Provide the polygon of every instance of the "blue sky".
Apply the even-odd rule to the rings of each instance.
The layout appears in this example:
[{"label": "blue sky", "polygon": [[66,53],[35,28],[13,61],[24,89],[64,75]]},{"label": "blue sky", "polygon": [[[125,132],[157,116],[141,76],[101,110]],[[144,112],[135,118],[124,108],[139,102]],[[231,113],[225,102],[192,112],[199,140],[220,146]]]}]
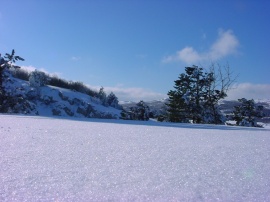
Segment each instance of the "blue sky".
[{"label": "blue sky", "polygon": [[0,52],[3,54],[15,49],[16,53],[27,60],[18,64],[30,69],[41,69],[69,80],[81,81],[93,88],[98,88],[102,86],[108,91],[112,91],[122,100],[150,100],[164,98],[169,90],[173,89],[174,82],[187,65],[201,65],[207,69],[212,62],[216,62],[223,66],[228,64],[235,75],[239,74],[237,81],[237,88],[229,92],[229,98],[234,99],[243,97],[256,99],[261,98],[270,98],[270,38],[270,28],[269,24],[270,14],[270,0],[193,0],[189,1],[173,0],[103,0],[99,1],[89,0],[46,0],[42,1],[36,0],[2,0],[0,8]]}]

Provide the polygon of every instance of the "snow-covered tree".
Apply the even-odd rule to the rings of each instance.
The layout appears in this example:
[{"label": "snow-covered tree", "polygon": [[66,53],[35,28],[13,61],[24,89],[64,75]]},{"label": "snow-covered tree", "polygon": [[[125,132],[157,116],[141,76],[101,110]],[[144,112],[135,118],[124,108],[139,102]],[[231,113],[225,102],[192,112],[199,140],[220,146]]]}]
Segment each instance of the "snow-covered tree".
[{"label": "snow-covered tree", "polygon": [[243,99],[238,99],[238,100],[241,104],[237,106],[234,107],[233,115],[233,119],[235,120],[237,125],[242,126],[255,127],[259,126],[257,123],[256,119],[264,116],[263,111],[263,106],[256,106],[254,101],[253,99],[249,100],[242,98]]},{"label": "snow-covered tree", "polygon": [[30,82],[30,86],[35,87],[40,87],[45,86],[48,82],[48,78],[45,73],[37,70],[34,71],[30,73],[29,82]]},{"label": "snow-covered tree", "polygon": [[13,49],[11,53],[11,54],[6,53],[4,57],[5,58],[1,57],[1,53],[0,56],[0,90],[4,90],[2,88],[2,84],[4,80],[5,74],[4,76],[4,71],[13,67],[14,68],[20,68],[20,67],[13,64],[17,62],[18,61],[24,61],[24,59],[23,58],[19,56],[15,56],[15,50]]},{"label": "snow-covered tree", "polygon": [[137,103],[136,106],[131,108],[131,111],[133,115],[133,119],[138,120],[149,120],[149,115],[150,111],[148,106],[146,105],[144,101],[141,101]]},{"label": "snow-covered tree", "polygon": [[[14,66],[13,65],[13,63],[16,63],[18,61],[24,61],[24,60],[23,58],[19,56],[15,56],[15,50],[13,49],[11,53],[11,54],[6,53],[4,57],[6,62],[10,64],[9,68],[10,67]],[[21,67],[15,66],[19,68]]]},{"label": "snow-covered tree", "polygon": [[119,104],[118,98],[116,96],[112,91],[107,97],[107,103],[108,105],[117,109],[120,109],[121,107]]},{"label": "snow-covered tree", "polygon": [[172,112],[176,110],[177,114],[174,114],[174,120],[169,121],[186,121],[186,119],[191,119],[195,123],[202,123],[202,100],[204,96],[204,92],[203,89],[205,85],[205,75],[202,68],[195,66],[192,67],[186,67],[185,69],[186,73],[180,74],[179,78],[175,82],[174,91],[169,91],[168,96],[169,94],[169,117],[172,117]]},{"label": "snow-covered tree", "polygon": [[181,94],[176,90],[170,90],[168,93],[169,98],[169,102],[166,104],[168,108],[167,111],[167,117],[168,121],[173,122],[187,122],[187,106],[184,99],[183,99]]},{"label": "snow-covered tree", "polygon": [[231,82],[227,82],[227,78],[221,74],[221,78],[218,78],[212,68],[209,73],[203,69],[197,66],[185,67],[185,73],[180,74],[174,85],[175,90],[168,91],[169,100],[168,105],[168,120],[174,122],[186,122],[191,119],[193,123],[213,123],[217,124],[224,123],[225,120],[220,112],[218,108],[218,101],[226,96],[226,91]]},{"label": "snow-covered tree", "polygon": [[149,115],[150,111],[149,107],[145,104],[145,102],[141,100],[141,101],[137,103],[136,107],[137,117],[138,120],[149,120]]},{"label": "snow-covered tree", "polygon": [[98,93],[98,97],[100,100],[102,105],[107,106],[108,106],[107,100],[107,96],[105,92],[103,87],[101,87]]},{"label": "snow-covered tree", "polygon": [[0,112],[6,112],[7,107],[8,109],[9,104],[8,99],[9,101],[11,97],[10,97],[9,93],[7,93],[5,89],[4,84],[11,75],[9,71],[10,68],[20,68],[20,67],[13,64],[17,62],[18,61],[24,61],[24,59],[23,58],[19,56],[15,56],[15,50],[13,49],[11,53],[11,54],[6,53],[3,59],[0,53]]},{"label": "snow-covered tree", "polygon": [[210,123],[219,124],[223,123],[227,120],[226,119],[219,109],[219,105],[218,102],[226,97],[227,97],[227,93],[230,88],[235,81],[237,77],[238,76],[234,76],[228,64],[222,67],[218,64],[212,63],[206,75],[205,89],[205,93],[203,109],[204,109],[203,116],[205,124],[206,123]]},{"label": "snow-covered tree", "polygon": [[141,120],[145,121],[149,120],[149,115],[150,111],[149,106],[146,105],[144,101],[141,101],[137,103],[136,106],[128,108],[130,109],[128,110],[123,110],[121,113],[121,117],[122,119],[131,120]]}]

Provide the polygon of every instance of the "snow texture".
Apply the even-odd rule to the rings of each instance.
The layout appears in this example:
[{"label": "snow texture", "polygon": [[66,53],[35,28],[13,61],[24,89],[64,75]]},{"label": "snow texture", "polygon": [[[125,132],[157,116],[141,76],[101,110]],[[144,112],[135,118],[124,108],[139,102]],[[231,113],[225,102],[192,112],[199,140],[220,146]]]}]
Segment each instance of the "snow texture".
[{"label": "snow texture", "polygon": [[161,123],[152,121],[144,122],[134,121],[86,119],[76,119],[6,115],[0,115],[0,201],[140,201],[270,201],[270,128],[252,128],[188,124]]}]

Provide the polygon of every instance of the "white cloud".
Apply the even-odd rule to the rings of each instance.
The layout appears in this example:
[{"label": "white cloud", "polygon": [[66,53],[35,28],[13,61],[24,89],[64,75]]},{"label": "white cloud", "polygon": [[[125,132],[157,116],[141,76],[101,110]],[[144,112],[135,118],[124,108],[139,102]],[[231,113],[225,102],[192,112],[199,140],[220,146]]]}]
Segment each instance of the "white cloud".
[{"label": "white cloud", "polygon": [[219,36],[215,43],[212,45],[210,50],[208,54],[210,58],[214,60],[219,59],[228,55],[234,54],[237,53],[237,49],[239,46],[240,45],[238,40],[234,34],[233,34],[232,30],[227,30],[225,33],[223,30],[219,30]]},{"label": "white cloud", "polygon": [[46,73],[47,74],[51,75],[52,76],[56,75],[57,76],[59,77],[63,74],[59,72],[54,72],[52,73],[43,68],[37,68],[31,65],[27,66],[21,66],[21,68],[29,72],[29,73],[33,71],[38,70]]},{"label": "white cloud", "polygon": [[194,61],[198,61],[201,60],[201,55],[195,50],[191,47],[185,47],[185,48],[177,52],[175,55],[164,58],[163,62],[167,63],[170,62],[177,61],[179,60],[184,62],[188,64],[190,64],[194,62]]},{"label": "white cloud", "polygon": [[[128,88],[121,86],[123,85],[119,85],[115,87],[108,87],[104,86],[104,91],[105,89],[106,93],[114,92],[121,102],[122,101],[134,101],[136,102],[141,100],[148,101],[163,99],[169,97],[165,94],[158,93],[148,89],[134,87],[132,88]],[[241,83],[236,85],[228,92],[228,97],[225,99],[230,100],[236,100],[241,98],[252,99],[270,99],[270,84],[259,84],[245,83]],[[90,86],[92,88],[99,90],[100,86],[96,87]]]},{"label": "white cloud", "polygon": [[[120,84],[113,87],[107,86],[103,86],[106,93],[108,94],[112,92],[118,97],[119,101],[132,101],[136,102],[141,100],[148,101],[162,99],[167,97],[167,95],[165,94],[158,93],[151,90],[142,88],[134,87],[131,88],[125,87],[121,84]],[[60,77],[61,77],[61,73],[55,72],[56,73],[51,73],[46,70],[47,69],[41,68],[36,68],[36,67],[29,65],[31,66],[21,66],[21,68],[29,72],[31,72],[35,70],[36,69],[40,71],[42,71],[50,75],[56,75]],[[94,90],[99,90],[101,86],[96,86],[86,85],[89,87]]]},{"label": "white cloud", "polygon": [[252,99],[270,99],[270,84],[259,84],[245,83],[241,83],[236,85],[228,92],[228,97],[225,99],[230,100],[236,100],[241,98]]},{"label": "white cloud", "polygon": [[[105,91],[107,94],[111,92],[112,92],[118,97],[119,101],[132,101],[137,102],[141,100],[145,101],[149,101],[162,99],[167,97],[167,95],[165,94],[158,93],[148,89],[134,87],[130,88],[124,87],[121,85],[117,85],[119,86],[113,87],[103,86]],[[97,90],[99,90],[101,86],[93,86],[87,85],[91,88]]]},{"label": "white cloud", "polygon": [[[136,102],[141,100],[148,101],[163,99],[169,97],[165,94],[158,93],[148,89],[134,87],[132,88],[128,88],[121,86],[123,85],[119,85],[115,87],[105,87],[104,85],[104,91],[105,89],[106,93],[114,92],[120,101],[132,101]],[[228,92],[228,97],[225,99],[230,100],[236,100],[241,98],[252,99],[270,99],[270,84],[260,84],[244,83],[240,83],[236,85]],[[100,89],[100,86],[96,87],[90,86],[92,88],[98,90]]]},{"label": "white cloud", "polygon": [[76,56],[72,56],[71,59],[73,61],[79,61],[81,58],[82,57]]},{"label": "white cloud", "polygon": [[236,54],[238,48],[240,44],[236,36],[234,35],[232,30],[222,31],[224,30],[219,30],[217,39],[211,46],[208,51],[202,52],[200,53],[197,51],[192,47],[188,46],[176,52],[176,54],[169,56],[165,57],[163,60],[164,63],[174,62],[177,61],[181,61],[187,64],[193,64],[207,60],[211,60],[214,61],[225,57],[229,55]]},{"label": "white cloud", "polygon": [[202,35],[202,39],[204,39],[204,41],[207,37],[206,33],[203,33]]},{"label": "white cloud", "polygon": [[[148,101],[163,99],[168,97],[166,94],[158,93],[148,89],[141,88],[135,87],[129,88],[122,85],[118,85],[114,87],[104,86],[103,86],[106,93],[108,94],[112,91],[118,97],[119,101],[132,101],[137,102],[141,100]],[[240,83],[236,85],[228,92],[228,97],[225,98],[228,100],[236,100],[241,98],[252,99],[270,99],[270,84],[260,84],[244,83]],[[98,91],[99,90],[101,86],[92,86],[88,85],[89,87]]]},{"label": "white cloud", "polygon": [[31,66],[21,66],[22,69],[27,71],[30,72],[34,71],[34,70],[38,68],[34,68],[36,67],[29,65]]}]

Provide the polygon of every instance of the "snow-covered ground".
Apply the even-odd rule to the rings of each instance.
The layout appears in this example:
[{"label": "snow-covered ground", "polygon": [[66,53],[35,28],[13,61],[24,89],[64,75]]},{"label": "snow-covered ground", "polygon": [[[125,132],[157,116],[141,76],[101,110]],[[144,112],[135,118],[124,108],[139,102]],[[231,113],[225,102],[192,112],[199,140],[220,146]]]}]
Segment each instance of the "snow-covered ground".
[{"label": "snow-covered ground", "polygon": [[264,129],[221,126],[161,123],[152,121],[144,122],[113,120],[83,119],[71,119],[6,115],[0,115],[0,201],[141,201],[270,201],[270,127]]},{"label": "snow-covered ground", "polygon": [[34,87],[30,85],[30,82],[19,79],[12,76],[11,72],[5,70],[5,77],[7,78],[3,84],[6,94],[7,94],[14,99],[8,99],[7,103],[10,105],[5,106],[8,113],[23,114],[33,115],[50,116],[64,116],[69,117],[108,118],[112,118],[116,119],[120,117],[120,114],[122,110],[109,106],[108,107],[103,105],[100,99],[89,95],[72,90],[51,86]]}]

